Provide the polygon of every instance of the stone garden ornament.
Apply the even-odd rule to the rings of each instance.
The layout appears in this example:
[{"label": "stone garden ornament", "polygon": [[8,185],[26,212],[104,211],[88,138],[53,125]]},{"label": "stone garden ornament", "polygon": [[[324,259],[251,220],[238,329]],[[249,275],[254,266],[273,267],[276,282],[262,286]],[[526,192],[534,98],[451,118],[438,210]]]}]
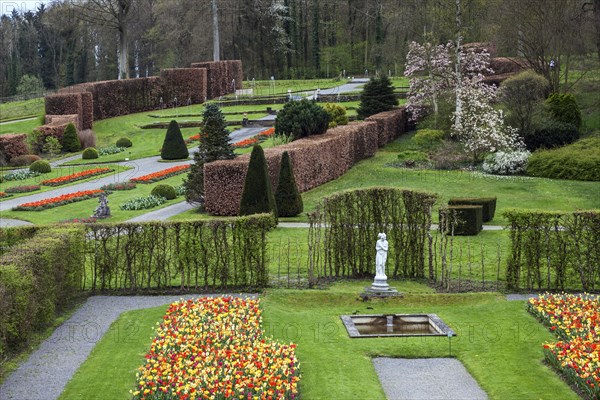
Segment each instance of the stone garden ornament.
[{"label": "stone garden ornament", "polygon": [[402,296],[395,288],[389,286],[387,282],[387,276],[385,272],[385,266],[387,259],[389,244],[385,233],[379,233],[375,248],[376,249],[375,266],[376,275],[372,284],[371,287],[365,289],[365,291],[361,295],[362,298],[366,300],[371,297],[389,297]]}]

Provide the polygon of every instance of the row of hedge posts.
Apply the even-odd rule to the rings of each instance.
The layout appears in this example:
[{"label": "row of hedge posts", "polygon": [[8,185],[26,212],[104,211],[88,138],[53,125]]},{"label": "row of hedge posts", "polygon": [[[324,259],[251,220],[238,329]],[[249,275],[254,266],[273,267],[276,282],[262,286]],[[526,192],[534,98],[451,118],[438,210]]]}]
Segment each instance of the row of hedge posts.
[{"label": "row of hedge posts", "polygon": [[313,286],[319,278],[338,277],[348,277],[359,278],[373,275],[375,271],[375,244],[378,232],[386,232],[390,244],[387,264],[389,273],[393,278],[426,278],[425,270],[427,258],[429,261],[429,269],[433,268],[430,249],[432,242],[430,233],[432,208],[437,198],[434,194],[392,188],[380,187],[342,192],[326,198],[309,215],[308,253],[309,263],[308,267],[309,285]]},{"label": "row of hedge posts", "polygon": [[507,264],[506,276],[508,288],[514,289],[541,290],[564,290],[581,288],[585,291],[596,290],[600,285],[600,211],[594,210],[563,213],[520,210],[510,210],[503,213],[509,222],[511,245],[510,254]]},{"label": "row of hedge posts", "polygon": [[83,250],[85,238],[82,227],[43,228],[34,233],[32,229],[22,230],[13,234],[3,234],[3,238],[12,243],[0,258],[0,356],[17,349],[27,342],[33,332],[42,330],[52,324],[59,312],[70,306],[79,292],[82,271],[84,263]]},{"label": "row of hedge posts", "polygon": [[136,291],[144,289],[164,290],[177,286],[181,289],[207,289],[211,287],[229,288],[236,287],[265,287],[268,283],[267,232],[276,225],[274,216],[266,214],[225,220],[131,224],[92,224],[87,226],[87,234],[90,239],[87,243],[86,259],[89,270],[83,280],[83,287],[95,290],[116,290]]}]

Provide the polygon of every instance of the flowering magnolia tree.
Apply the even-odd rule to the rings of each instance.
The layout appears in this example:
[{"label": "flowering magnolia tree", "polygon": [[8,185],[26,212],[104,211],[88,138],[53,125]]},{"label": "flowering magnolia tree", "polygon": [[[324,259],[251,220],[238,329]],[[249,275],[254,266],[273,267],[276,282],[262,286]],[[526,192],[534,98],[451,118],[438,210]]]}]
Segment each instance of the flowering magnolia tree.
[{"label": "flowering magnolia tree", "polygon": [[408,109],[411,113],[413,121],[418,119],[433,110],[437,122],[437,115],[439,111],[439,98],[451,99],[456,105],[452,118],[453,124],[451,134],[463,142],[467,151],[471,153],[475,162],[480,161],[484,153],[502,150],[517,150],[523,147],[515,129],[505,126],[502,112],[493,108],[492,103],[496,97],[496,87],[483,83],[484,73],[494,73],[489,67],[489,52],[472,49],[456,48],[455,42],[449,42],[445,45],[419,44],[413,41],[409,46],[405,76],[409,77]]},{"label": "flowering magnolia tree", "polygon": [[491,102],[496,96],[496,90],[494,86],[482,85],[464,85],[457,95],[461,102],[461,107],[454,112],[453,117],[452,136],[456,137],[465,145],[465,149],[472,154],[474,163],[480,161],[485,153],[500,151],[515,151],[524,149],[523,143],[515,128],[505,125],[502,111],[493,108]]}]

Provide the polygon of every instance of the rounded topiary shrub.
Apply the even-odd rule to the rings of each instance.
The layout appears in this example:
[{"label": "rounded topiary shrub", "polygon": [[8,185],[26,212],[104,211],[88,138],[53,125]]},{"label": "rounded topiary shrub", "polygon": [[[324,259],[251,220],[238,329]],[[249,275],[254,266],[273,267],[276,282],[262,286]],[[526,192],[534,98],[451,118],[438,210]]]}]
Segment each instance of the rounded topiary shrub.
[{"label": "rounded topiary shrub", "polygon": [[83,151],[82,156],[83,159],[95,159],[99,157],[98,150],[92,147],[88,147],[90,148],[87,148]]},{"label": "rounded topiary shrub", "polygon": [[176,190],[173,186],[166,184],[159,184],[152,189],[151,194],[151,195],[156,196],[160,196],[166,198],[167,200],[171,200],[176,198],[177,196]]},{"label": "rounded topiary shrub", "polygon": [[349,121],[348,117],[346,114],[346,108],[340,105],[333,103],[326,103],[323,107],[326,112],[328,113],[329,117],[329,122],[328,127],[331,128],[342,125],[347,125]]},{"label": "rounded topiary shrub", "polygon": [[314,101],[303,99],[300,101],[295,101],[289,102],[284,105],[283,109],[278,112],[275,124],[275,135],[279,136],[283,135],[290,136],[295,140],[313,135],[323,134],[327,131],[330,115],[319,105]]},{"label": "rounded topiary shrub", "polygon": [[117,147],[121,147],[128,148],[133,146],[132,141],[128,138],[124,137],[117,140],[116,145]]},{"label": "rounded topiary shrub", "polygon": [[547,108],[555,121],[574,125],[578,129],[581,125],[582,121],[581,112],[575,98],[572,94],[553,93],[546,101]]},{"label": "rounded topiary shrub", "polygon": [[44,173],[48,173],[51,172],[51,166],[49,162],[45,160],[39,160],[34,162],[30,165],[29,170],[32,172]]}]

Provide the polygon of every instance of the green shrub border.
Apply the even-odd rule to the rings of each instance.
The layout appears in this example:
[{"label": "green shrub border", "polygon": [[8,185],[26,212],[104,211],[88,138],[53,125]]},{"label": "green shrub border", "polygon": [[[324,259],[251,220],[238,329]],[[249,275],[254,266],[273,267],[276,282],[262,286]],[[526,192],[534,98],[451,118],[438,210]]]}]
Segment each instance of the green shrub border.
[{"label": "green shrub border", "polygon": [[512,289],[543,290],[564,290],[580,286],[585,291],[593,291],[600,287],[600,210],[589,210],[566,213],[523,210],[508,210],[503,213],[509,222],[511,245],[506,274],[508,287]]},{"label": "green shrub border", "polygon": [[483,207],[480,205],[450,205],[440,209],[439,221],[454,221],[454,226],[442,223],[440,229],[443,229],[447,233],[452,233],[455,235],[476,235],[483,229]]}]

